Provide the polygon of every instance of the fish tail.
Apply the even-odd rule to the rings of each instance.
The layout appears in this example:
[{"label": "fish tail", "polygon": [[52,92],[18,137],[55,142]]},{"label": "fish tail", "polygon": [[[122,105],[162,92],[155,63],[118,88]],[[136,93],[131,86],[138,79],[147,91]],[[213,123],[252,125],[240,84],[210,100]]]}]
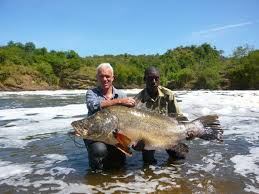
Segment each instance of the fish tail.
[{"label": "fish tail", "polygon": [[221,142],[223,141],[223,130],[220,125],[217,115],[206,115],[208,116],[203,116],[199,118],[192,121],[198,129],[196,136],[202,139],[207,140],[217,140]]}]

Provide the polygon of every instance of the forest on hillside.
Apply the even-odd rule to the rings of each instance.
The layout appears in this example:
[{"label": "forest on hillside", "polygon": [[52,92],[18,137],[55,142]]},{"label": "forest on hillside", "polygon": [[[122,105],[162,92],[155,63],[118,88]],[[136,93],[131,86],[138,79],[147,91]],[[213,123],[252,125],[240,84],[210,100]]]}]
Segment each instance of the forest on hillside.
[{"label": "forest on hillside", "polygon": [[114,68],[115,74],[115,85],[119,88],[139,88],[143,87],[143,77],[144,69],[149,66],[155,66],[159,68],[161,73],[161,84],[172,89],[189,89],[193,90],[200,89],[259,89],[259,50],[252,49],[247,46],[241,46],[236,48],[231,56],[225,57],[222,51],[207,43],[200,45],[182,46],[172,49],[167,50],[164,54],[144,55],[134,55],[126,54],[80,57],[74,50],[64,51],[49,51],[45,48],[36,48],[35,43],[29,42],[24,44],[17,42],[10,41],[5,45],[0,47],[0,91],[17,90],[69,89],[87,89],[95,85],[95,79],[96,67],[101,63],[106,62],[111,63]]}]

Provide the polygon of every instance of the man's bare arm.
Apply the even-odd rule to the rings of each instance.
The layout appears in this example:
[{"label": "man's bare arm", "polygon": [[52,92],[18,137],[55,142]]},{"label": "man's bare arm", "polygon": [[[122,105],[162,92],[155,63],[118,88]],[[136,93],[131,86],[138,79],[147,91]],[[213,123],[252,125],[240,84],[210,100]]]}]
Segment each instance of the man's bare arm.
[{"label": "man's bare arm", "polygon": [[103,100],[100,105],[101,108],[106,108],[110,106],[117,105],[122,105],[130,107],[134,107],[135,105],[135,100],[132,98],[126,97],[128,98],[120,98],[109,100]]}]

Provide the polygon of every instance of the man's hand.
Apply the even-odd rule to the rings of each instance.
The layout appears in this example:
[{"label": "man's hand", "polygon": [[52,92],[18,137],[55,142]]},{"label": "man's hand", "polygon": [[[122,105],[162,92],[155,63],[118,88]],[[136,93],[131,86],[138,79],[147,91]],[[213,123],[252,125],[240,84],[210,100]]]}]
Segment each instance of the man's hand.
[{"label": "man's hand", "polygon": [[194,131],[188,131],[187,134],[186,140],[190,140],[194,139],[197,135]]},{"label": "man's hand", "polygon": [[145,146],[144,140],[142,140],[138,141],[135,145],[132,145],[132,148],[137,151],[143,151]]},{"label": "man's hand", "polygon": [[127,97],[125,98],[118,98],[110,100],[105,100],[101,101],[100,107],[102,108],[106,108],[114,105],[121,105],[130,107],[134,107],[135,105],[135,100],[132,98]]},{"label": "man's hand", "polygon": [[118,99],[120,105],[122,105],[130,107],[134,107],[136,103],[134,99],[130,97],[126,97],[128,98],[124,98]]},{"label": "man's hand", "polygon": [[182,114],[180,113],[169,113],[168,116],[171,117],[175,118],[178,122],[187,121],[188,121],[188,118]]}]

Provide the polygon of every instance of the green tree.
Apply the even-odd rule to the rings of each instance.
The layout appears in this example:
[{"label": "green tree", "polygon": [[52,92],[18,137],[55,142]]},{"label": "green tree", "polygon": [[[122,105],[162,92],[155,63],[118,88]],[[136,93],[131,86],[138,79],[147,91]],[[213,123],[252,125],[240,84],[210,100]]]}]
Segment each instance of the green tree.
[{"label": "green tree", "polygon": [[228,70],[229,77],[231,82],[231,85],[232,89],[259,89],[259,76],[258,78],[259,72],[259,50],[254,50],[256,51],[251,51],[248,55],[234,60],[235,64]]},{"label": "green tree", "polygon": [[34,43],[30,42],[27,42],[24,47],[24,48],[26,52],[30,52],[34,51],[36,47]]}]

